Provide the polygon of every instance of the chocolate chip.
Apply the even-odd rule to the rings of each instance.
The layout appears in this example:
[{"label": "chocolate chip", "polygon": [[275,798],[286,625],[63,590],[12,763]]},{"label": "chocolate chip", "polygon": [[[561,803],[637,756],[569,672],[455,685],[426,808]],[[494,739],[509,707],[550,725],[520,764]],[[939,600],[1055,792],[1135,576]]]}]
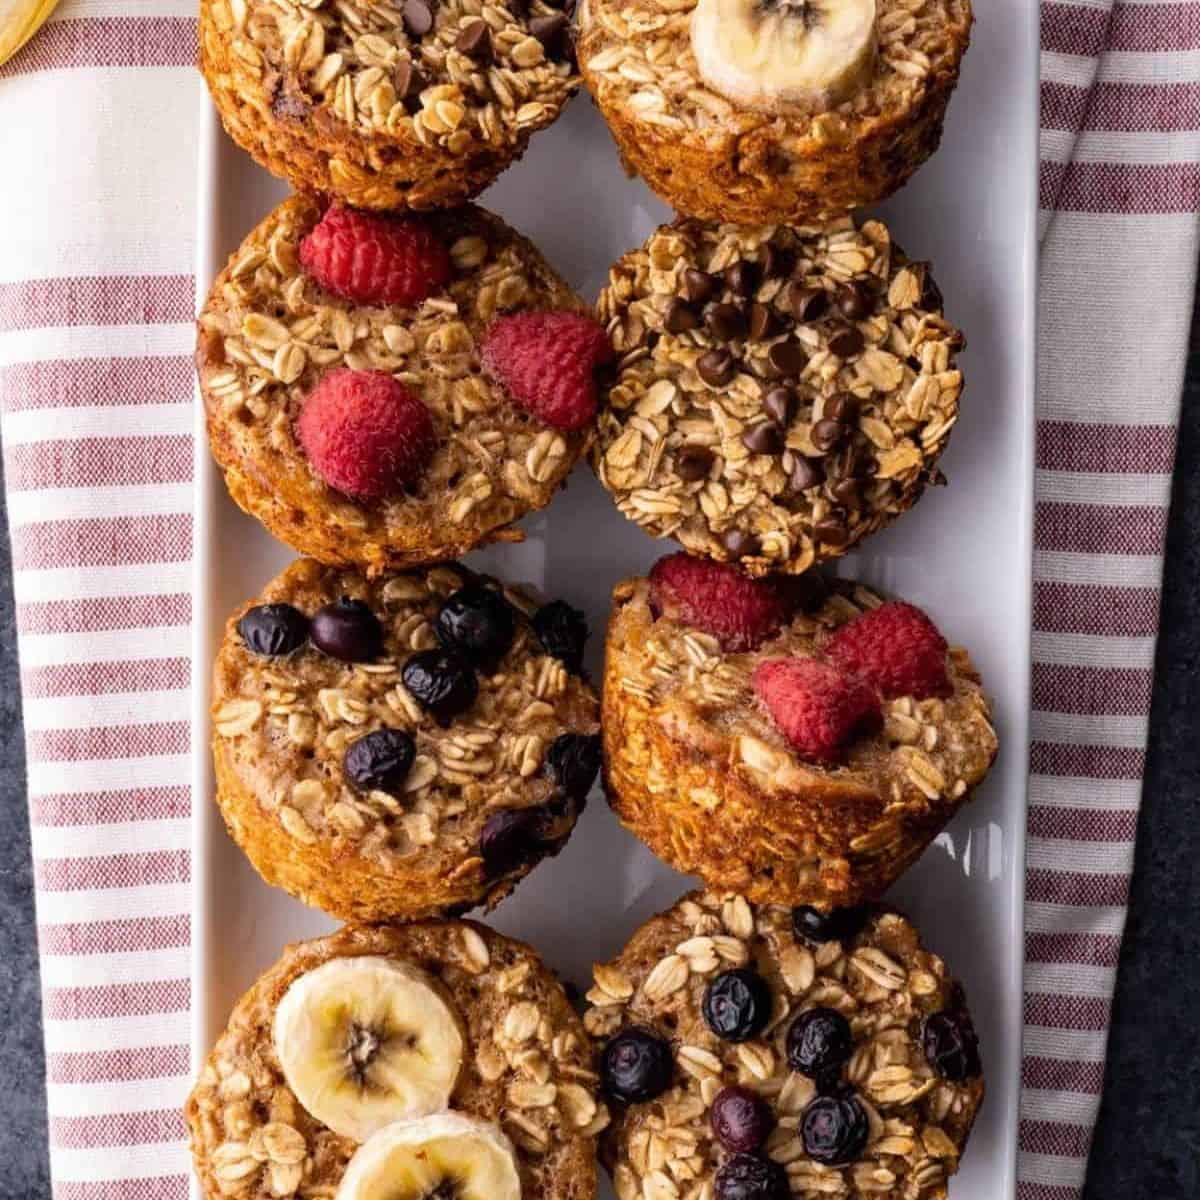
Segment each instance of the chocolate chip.
[{"label": "chocolate chip", "polygon": [[946,476],[940,468],[935,468],[929,479],[929,485],[936,487],[943,487],[947,486],[948,481]]},{"label": "chocolate chip", "polygon": [[829,488],[829,493],[832,499],[844,506],[850,508],[859,508],[862,502],[861,486],[857,479],[850,477],[845,477],[831,484]]},{"label": "chocolate chip", "polygon": [[490,27],[481,19],[475,19],[467,24],[460,32],[456,41],[456,47],[460,52],[478,62],[485,63],[492,61],[493,51]]},{"label": "chocolate chip", "polygon": [[529,22],[528,26],[530,34],[542,44],[548,51],[558,48],[561,44],[568,25],[567,18],[561,13],[556,13],[549,15],[532,18]]},{"label": "chocolate chip", "polygon": [[423,0],[407,0],[403,10],[402,19],[406,31],[411,37],[420,38],[429,33],[434,24],[434,15],[432,7]]},{"label": "chocolate chip", "polygon": [[764,409],[770,418],[781,426],[785,427],[789,424],[794,414],[795,404],[795,395],[788,387],[774,387],[766,393],[763,403]]},{"label": "chocolate chip", "polygon": [[832,337],[829,343],[829,348],[831,352],[841,358],[845,359],[853,357],[861,352],[864,346],[864,340],[860,331],[852,326],[840,331]]},{"label": "chocolate chip", "polygon": [[705,478],[708,474],[714,459],[713,452],[706,447],[697,445],[685,445],[677,452],[675,469],[679,477],[686,482],[692,482]]},{"label": "chocolate chip", "polygon": [[701,304],[710,298],[717,291],[717,283],[713,276],[697,269],[691,268],[684,271],[682,279],[682,296],[691,303]]},{"label": "chocolate chip", "polygon": [[279,90],[272,101],[271,108],[273,115],[282,119],[300,119],[305,118],[309,115],[311,108],[309,101],[304,97]]},{"label": "chocolate chip", "polygon": [[830,451],[840,444],[848,431],[847,427],[836,421],[823,419],[816,422],[812,428],[810,438],[814,446],[823,453]]},{"label": "chocolate chip", "polygon": [[857,398],[848,393],[838,393],[825,402],[823,409],[823,416],[831,420],[847,423],[851,422],[857,417],[859,406]]},{"label": "chocolate chip", "polygon": [[756,553],[759,547],[757,539],[751,535],[741,530],[731,529],[722,536],[722,544],[729,554],[736,558],[747,557]]},{"label": "chocolate chip", "polygon": [[730,266],[724,273],[725,284],[736,295],[747,297],[751,296],[757,289],[759,282],[759,270],[755,264],[743,260]]},{"label": "chocolate chip", "polygon": [[808,356],[802,345],[794,339],[790,338],[771,346],[768,352],[768,360],[774,368],[784,375],[795,375],[800,373],[808,362]]},{"label": "chocolate chip", "polygon": [[826,545],[841,546],[845,544],[848,536],[848,532],[843,521],[836,516],[830,515],[815,524],[812,531],[814,539]]},{"label": "chocolate chip", "polygon": [[818,320],[828,309],[828,295],[823,289],[810,287],[800,282],[794,282],[789,285],[787,292],[787,302],[796,320],[802,323],[808,323]]},{"label": "chocolate chip", "polygon": [[712,337],[721,342],[727,342],[744,337],[746,332],[746,318],[742,309],[732,303],[719,303],[710,306],[706,312],[705,319],[707,327]]},{"label": "chocolate chip", "polygon": [[742,442],[751,452],[763,454],[780,454],[784,448],[784,435],[779,425],[769,420],[752,426],[743,433]]},{"label": "chocolate chip", "polygon": [[780,331],[780,322],[773,309],[766,305],[759,303],[753,303],[750,308],[748,326],[749,337],[754,340],[765,340],[774,336]]},{"label": "chocolate chip", "polygon": [[825,475],[819,461],[802,456],[797,455],[790,479],[790,486],[796,491],[803,491],[819,485],[824,481]]},{"label": "chocolate chip", "polygon": [[721,350],[712,350],[701,356],[696,365],[697,372],[702,380],[711,387],[724,387],[732,381],[736,374],[736,363],[730,354]]},{"label": "chocolate chip", "polygon": [[918,273],[921,284],[920,304],[921,308],[931,311],[942,312],[944,308],[944,299],[940,289],[933,278],[930,264],[926,262],[912,264]]},{"label": "chocolate chip", "polygon": [[393,84],[397,97],[408,104],[417,100],[421,91],[428,85],[426,80],[410,59],[399,62],[393,74]]},{"label": "chocolate chip", "polygon": [[842,315],[849,320],[856,321],[864,319],[871,313],[873,296],[864,283],[855,281],[841,288],[837,295],[837,306]]},{"label": "chocolate chip", "polygon": [[830,474],[837,478],[862,478],[871,473],[869,469],[869,456],[852,441],[843,446],[831,459],[828,465]]},{"label": "chocolate chip", "polygon": [[758,253],[758,263],[765,278],[783,278],[790,274],[794,264],[794,256],[787,250],[767,242],[760,249]]},{"label": "chocolate chip", "polygon": [[699,323],[699,318],[695,310],[682,300],[674,299],[669,303],[664,316],[664,327],[669,333],[678,334],[696,328]]}]

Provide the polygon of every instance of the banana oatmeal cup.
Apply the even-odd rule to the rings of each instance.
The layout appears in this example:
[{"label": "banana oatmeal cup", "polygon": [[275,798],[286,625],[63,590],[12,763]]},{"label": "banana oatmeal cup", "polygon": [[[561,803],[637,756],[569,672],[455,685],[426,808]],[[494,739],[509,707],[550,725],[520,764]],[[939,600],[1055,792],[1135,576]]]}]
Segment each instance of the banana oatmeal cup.
[{"label": "banana oatmeal cup", "polygon": [[880,222],[842,219],[820,227],[737,227],[682,220],[666,225],[612,267],[598,307],[618,357],[592,454],[593,468],[624,514],[653,536],[673,538],[694,554],[737,563],[749,574],[802,573],[815,563],[837,557],[915,504],[928,484],[943,481],[935,465],[957,420],[963,380],[955,359],[965,339],[943,316],[943,300],[927,263],[909,261]]},{"label": "banana oatmeal cup", "polygon": [[265,880],[342,919],[368,921],[419,917],[497,904],[538,862],[564,848],[601,764],[597,700],[580,672],[587,627],[581,614],[563,601],[545,602],[453,563],[375,579],[301,559],[231,617],[215,663],[212,702],[217,800],[230,833]]},{"label": "banana oatmeal cup", "polygon": [[281,0],[201,0],[199,29],[200,65],[226,131],[258,163],[300,191],[327,194],[359,207],[378,209],[447,207],[474,197],[524,153],[531,135],[554,122],[579,86],[566,14],[557,0],[516,0],[499,6],[471,0],[404,0],[388,3],[289,4]]},{"label": "banana oatmeal cup", "polygon": [[811,909],[749,904],[741,895],[695,892],[641,927],[614,962],[596,965],[585,1025],[603,1044],[600,1056],[601,1087],[614,1108],[612,1124],[601,1139],[601,1157],[613,1175],[618,1200],[667,1195],[682,1200],[779,1200],[815,1196],[945,1200],[949,1177],[955,1174],[985,1092],[977,1040],[962,989],[902,915],[885,909],[845,909],[828,916]]},{"label": "banana oatmeal cup", "polygon": [[965,649],[949,645],[928,616],[910,603],[884,599],[863,585],[818,576],[753,581],[727,565],[678,553],[659,560],[648,576],[618,583],[608,632],[603,697],[604,782],[610,804],[622,822],[672,868],[701,877],[708,887],[737,891],[756,903],[808,904],[825,911],[876,899],[916,860],[986,776],[999,745],[979,677]]},{"label": "banana oatmeal cup", "polygon": [[938,147],[948,101],[956,85],[972,22],[971,0],[581,0],[577,49],[580,68],[626,164],[679,213],[696,218],[754,224],[828,218],[882,199],[898,189]]},{"label": "banana oatmeal cup", "polygon": [[590,1042],[560,983],[530,947],[475,923],[443,919],[393,927],[349,927],[327,937],[290,946],[238,1002],[204,1067],[185,1108],[195,1169],[205,1198],[335,1197],[341,1200],[422,1200],[449,1195],[459,1200],[589,1200],[596,1186],[595,1137],[609,1120],[607,1106],[597,1098]]},{"label": "banana oatmeal cup", "polygon": [[211,447],[235,501],[280,540],[320,561],[382,569],[454,558],[487,541],[520,541],[524,535],[511,523],[548,503],[591,441],[598,398],[594,372],[612,353],[603,330],[532,245],[498,218],[474,206],[428,216],[373,215],[297,196],[280,205],[249,235],[215,283],[199,319],[197,361]]}]

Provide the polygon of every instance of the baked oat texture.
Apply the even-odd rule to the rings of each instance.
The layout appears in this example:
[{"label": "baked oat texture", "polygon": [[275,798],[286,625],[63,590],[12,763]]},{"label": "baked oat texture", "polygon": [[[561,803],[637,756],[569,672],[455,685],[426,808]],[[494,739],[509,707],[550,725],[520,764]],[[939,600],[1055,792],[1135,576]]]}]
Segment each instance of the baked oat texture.
[{"label": "baked oat texture", "polygon": [[[981,1075],[957,1082],[936,1076],[922,1052],[921,1027],[927,1015],[964,1008],[963,993],[941,959],[924,948],[914,927],[896,912],[873,911],[858,934],[846,942],[809,943],[794,937],[790,909],[778,906],[754,906],[738,895],[695,893],[641,927],[615,961],[597,965],[585,1023],[595,1038],[607,1038],[630,1025],[648,1030],[669,1041],[675,1058],[674,1085],[657,1100],[617,1110],[602,1140],[602,1157],[613,1174],[619,1200],[645,1196],[713,1200],[713,1173],[727,1156],[714,1139],[710,1124],[711,1102],[722,1087],[736,1083],[766,1098],[778,1122],[766,1145],[766,1155],[785,1167],[793,1197],[893,1197],[908,1200],[944,1200],[984,1095]],[[861,1160],[843,1167],[824,1166],[806,1155],[796,1129],[815,1090],[812,1080],[789,1068],[785,1046],[787,1029],[797,1014],[818,1006],[834,1008],[850,1022],[854,1050],[843,1074],[865,1107],[871,1131]],[[707,984],[719,972],[749,965],[764,977],[774,1002],[769,1024],[759,1037],[734,1045],[715,1036],[702,1017],[701,1002]]]},{"label": "baked oat texture", "polygon": [[607,1108],[597,1101],[588,1039],[560,984],[530,947],[470,921],[430,921],[395,927],[348,927],[328,937],[291,945],[238,1002],[200,1074],[185,1109],[195,1167],[205,1198],[236,1197],[246,1200],[295,1197],[305,1200],[333,1197],[356,1143],[327,1129],[305,1111],[287,1084],[273,1046],[272,1029],[276,1007],[294,979],[333,959],[368,955],[383,956],[420,967],[442,985],[462,1020],[468,1040],[463,1068],[451,1102],[454,1110],[500,1125],[516,1146],[525,1200],[592,1200],[595,1187],[595,1134],[608,1122]]},{"label": "baked oat texture", "polygon": [[601,413],[592,464],[622,512],[653,536],[676,538],[690,553],[738,563],[748,574],[795,573],[842,554],[916,503],[929,483],[941,480],[935,465],[957,421],[963,378],[955,360],[964,336],[943,317],[943,302],[928,263],[909,261],[881,222],[841,219],[819,227],[739,227],[684,220],[663,226],[613,266],[598,305],[619,361]]},{"label": "baked oat texture", "polygon": [[[553,123],[580,83],[561,38],[544,43],[532,34],[537,20],[556,17],[553,5],[533,0],[525,7],[466,0],[418,1],[420,14],[415,24],[411,4],[347,2],[291,4],[281,0],[201,0],[199,25],[200,65],[227,132],[255,161],[299,190],[330,194],[358,207],[382,209],[451,206],[474,197],[524,152],[531,134]],[[490,31],[482,53],[466,54],[458,41],[477,20]]]},{"label": "baked oat texture", "polygon": [[[411,654],[437,645],[432,622],[445,598],[473,577],[454,564],[369,581],[359,574],[297,561],[230,618],[214,667],[212,704],[217,800],[231,835],[266,881],[342,919],[368,921],[415,917],[498,904],[543,856],[559,852],[575,826],[579,805],[560,796],[545,756],[558,734],[598,732],[598,705],[591,687],[542,649],[528,622],[537,602],[515,587],[503,592],[518,614],[515,640],[493,671],[477,670],[478,697],[444,728],[416,702],[401,680],[401,668]],[[384,654],[369,663],[344,663],[308,645],[276,659],[257,656],[246,647],[236,625],[252,605],[287,602],[308,616],[343,595],[366,602],[384,627]],[[348,745],[378,728],[405,730],[414,740],[416,753],[400,794],[358,790],[346,780],[342,761]],[[506,809],[536,809],[546,820],[538,851],[498,875],[486,870],[480,851],[481,834],[489,815]]]},{"label": "baked oat texture", "polygon": [[742,109],[704,84],[699,74],[688,31],[697,0],[584,0],[580,11],[577,50],[581,71],[605,118],[625,163],[679,213],[697,218],[752,224],[805,221],[832,216],[881,200],[902,186],[939,145],[945,111],[968,43],[972,15],[969,0],[878,0],[878,52],[872,81],[831,112],[765,112]]},{"label": "baked oat texture", "polygon": [[[448,245],[455,270],[448,287],[413,309],[358,306],[325,292],[298,266],[298,244],[324,211],[316,198],[293,197],[279,206],[248,236],[216,281],[200,316],[197,361],[211,447],[235,502],[286,544],[323,562],[356,565],[372,570],[454,558],[487,541],[522,540],[512,521],[548,504],[593,436],[590,428],[572,433],[542,425],[481,372],[479,345],[493,318],[508,312],[549,310],[588,311],[532,245],[498,218],[474,206],[424,218]],[[391,373],[424,404],[432,416],[438,448],[419,483],[407,493],[362,504],[333,490],[311,469],[296,438],[294,421],[321,374],[340,366]]]},{"label": "baked oat texture", "polygon": [[808,904],[826,910],[876,899],[914,862],[986,775],[999,745],[978,675],[964,648],[950,647],[946,666],[952,693],[946,698],[884,700],[882,731],[853,740],[842,764],[831,766],[806,763],[793,751],[755,695],[750,679],[756,665],[769,658],[815,655],[829,632],[882,601],[868,588],[836,580],[808,611],[801,609],[779,633],[748,654],[723,653],[716,638],[651,611],[646,580],[633,578],[617,585],[607,639],[602,708],[605,788],[612,808],[625,825],[671,867],[701,877],[709,887],[737,891],[756,903]]}]

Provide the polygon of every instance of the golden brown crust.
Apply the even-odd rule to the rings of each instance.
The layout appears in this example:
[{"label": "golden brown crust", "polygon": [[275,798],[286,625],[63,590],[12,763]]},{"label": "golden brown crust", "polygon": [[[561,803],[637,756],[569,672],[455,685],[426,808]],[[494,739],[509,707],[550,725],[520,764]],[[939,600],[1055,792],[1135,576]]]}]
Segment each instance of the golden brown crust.
[{"label": "golden brown crust", "polygon": [[[774,115],[741,110],[702,85],[687,34],[694,3],[668,4],[650,0],[631,5],[614,0],[586,0],[577,52],[584,79],[602,111],[625,163],[679,213],[696,218],[748,224],[801,222],[832,216],[883,199],[902,186],[939,145],[945,112],[969,38],[972,17],[969,0],[939,0],[924,7],[937,12],[939,20],[926,38],[919,23],[911,34],[883,44],[873,86],[829,113]],[[667,103],[642,109],[629,103],[634,89],[661,91]],[[618,34],[619,24],[629,11],[641,12],[644,26]],[[896,0],[882,0],[879,22],[907,7]],[[676,47],[673,54],[653,58],[664,40]],[[646,82],[643,60],[650,60],[653,83]]]},{"label": "golden brown crust", "polygon": [[607,641],[601,718],[605,750],[604,783],[611,807],[625,825],[673,868],[703,878],[709,887],[737,891],[756,903],[810,904],[825,909],[875,900],[916,860],[988,771],[998,746],[978,676],[965,651],[952,647],[946,661],[954,693],[947,701],[903,698],[887,702],[883,731],[851,744],[844,766],[826,767],[801,761],[759,706],[749,680],[755,664],[767,658],[812,652],[825,631],[880,601],[864,587],[837,591],[812,615],[803,614],[751,654],[723,655],[714,639],[650,611],[644,580],[628,580],[616,587]]},{"label": "golden brown crust", "polygon": [[[298,244],[324,210],[316,199],[294,196],[275,209],[245,240],[214,284],[199,320],[197,364],[211,448],[235,502],[286,544],[323,562],[379,570],[453,558],[487,542],[522,540],[512,522],[547,505],[593,437],[591,429],[568,433],[542,425],[481,373],[479,346],[488,324],[502,312],[521,310],[588,311],[530,243],[492,214],[473,206],[426,218],[451,250],[456,272],[446,289],[415,309],[364,307],[336,298],[303,274],[298,265]],[[305,399],[323,372],[341,366],[390,372],[427,407],[439,445],[422,478],[409,492],[374,502],[358,502],[335,491],[314,473],[296,440],[293,426]]]},{"label": "golden brown crust", "polygon": [[[238,1002],[204,1066],[185,1109],[196,1173],[206,1198],[331,1197],[357,1144],[330,1131],[307,1113],[287,1085],[273,1046],[272,1025],[279,1002],[295,978],[335,958],[381,955],[419,966],[441,984],[461,1018],[468,1038],[464,1066],[451,1101],[452,1109],[502,1126],[518,1147],[518,1163],[525,1200],[592,1200],[595,1187],[595,1134],[607,1121],[607,1111],[595,1102],[588,1039],[560,984],[530,947],[471,921],[429,921],[398,927],[348,927],[326,938],[290,945]],[[512,1102],[512,1086],[530,1077],[521,1062],[537,1067],[555,1087],[555,1103],[537,1110],[524,1110]],[[520,1040],[505,1035],[519,1024]]]}]

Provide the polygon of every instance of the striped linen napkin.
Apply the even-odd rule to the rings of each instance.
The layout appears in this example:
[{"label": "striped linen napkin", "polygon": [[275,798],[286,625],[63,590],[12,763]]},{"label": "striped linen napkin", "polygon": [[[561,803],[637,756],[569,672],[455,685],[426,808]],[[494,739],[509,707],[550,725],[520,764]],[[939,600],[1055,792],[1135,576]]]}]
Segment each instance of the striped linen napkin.
[{"label": "striped linen napkin", "polygon": [[[18,611],[42,972],[55,1200],[183,1200],[189,1175],[180,1107],[189,1083],[189,674],[193,265],[198,101],[192,0],[67,0],[40,34],[0,72],[0,142],[22,181],[0,189],[0,406]],[[1028,882],[1026,1036],[1020,1153],[1020,1200],[1070,1200],[1079,1194],[1100,1090],[1112,984],[1124,916],[1144,758],[1166,513],[1197,250],[1200,188],[1200,1],[1079,0],[1043,5],[1042,263],[1034,634],[1034,710]]]}]

